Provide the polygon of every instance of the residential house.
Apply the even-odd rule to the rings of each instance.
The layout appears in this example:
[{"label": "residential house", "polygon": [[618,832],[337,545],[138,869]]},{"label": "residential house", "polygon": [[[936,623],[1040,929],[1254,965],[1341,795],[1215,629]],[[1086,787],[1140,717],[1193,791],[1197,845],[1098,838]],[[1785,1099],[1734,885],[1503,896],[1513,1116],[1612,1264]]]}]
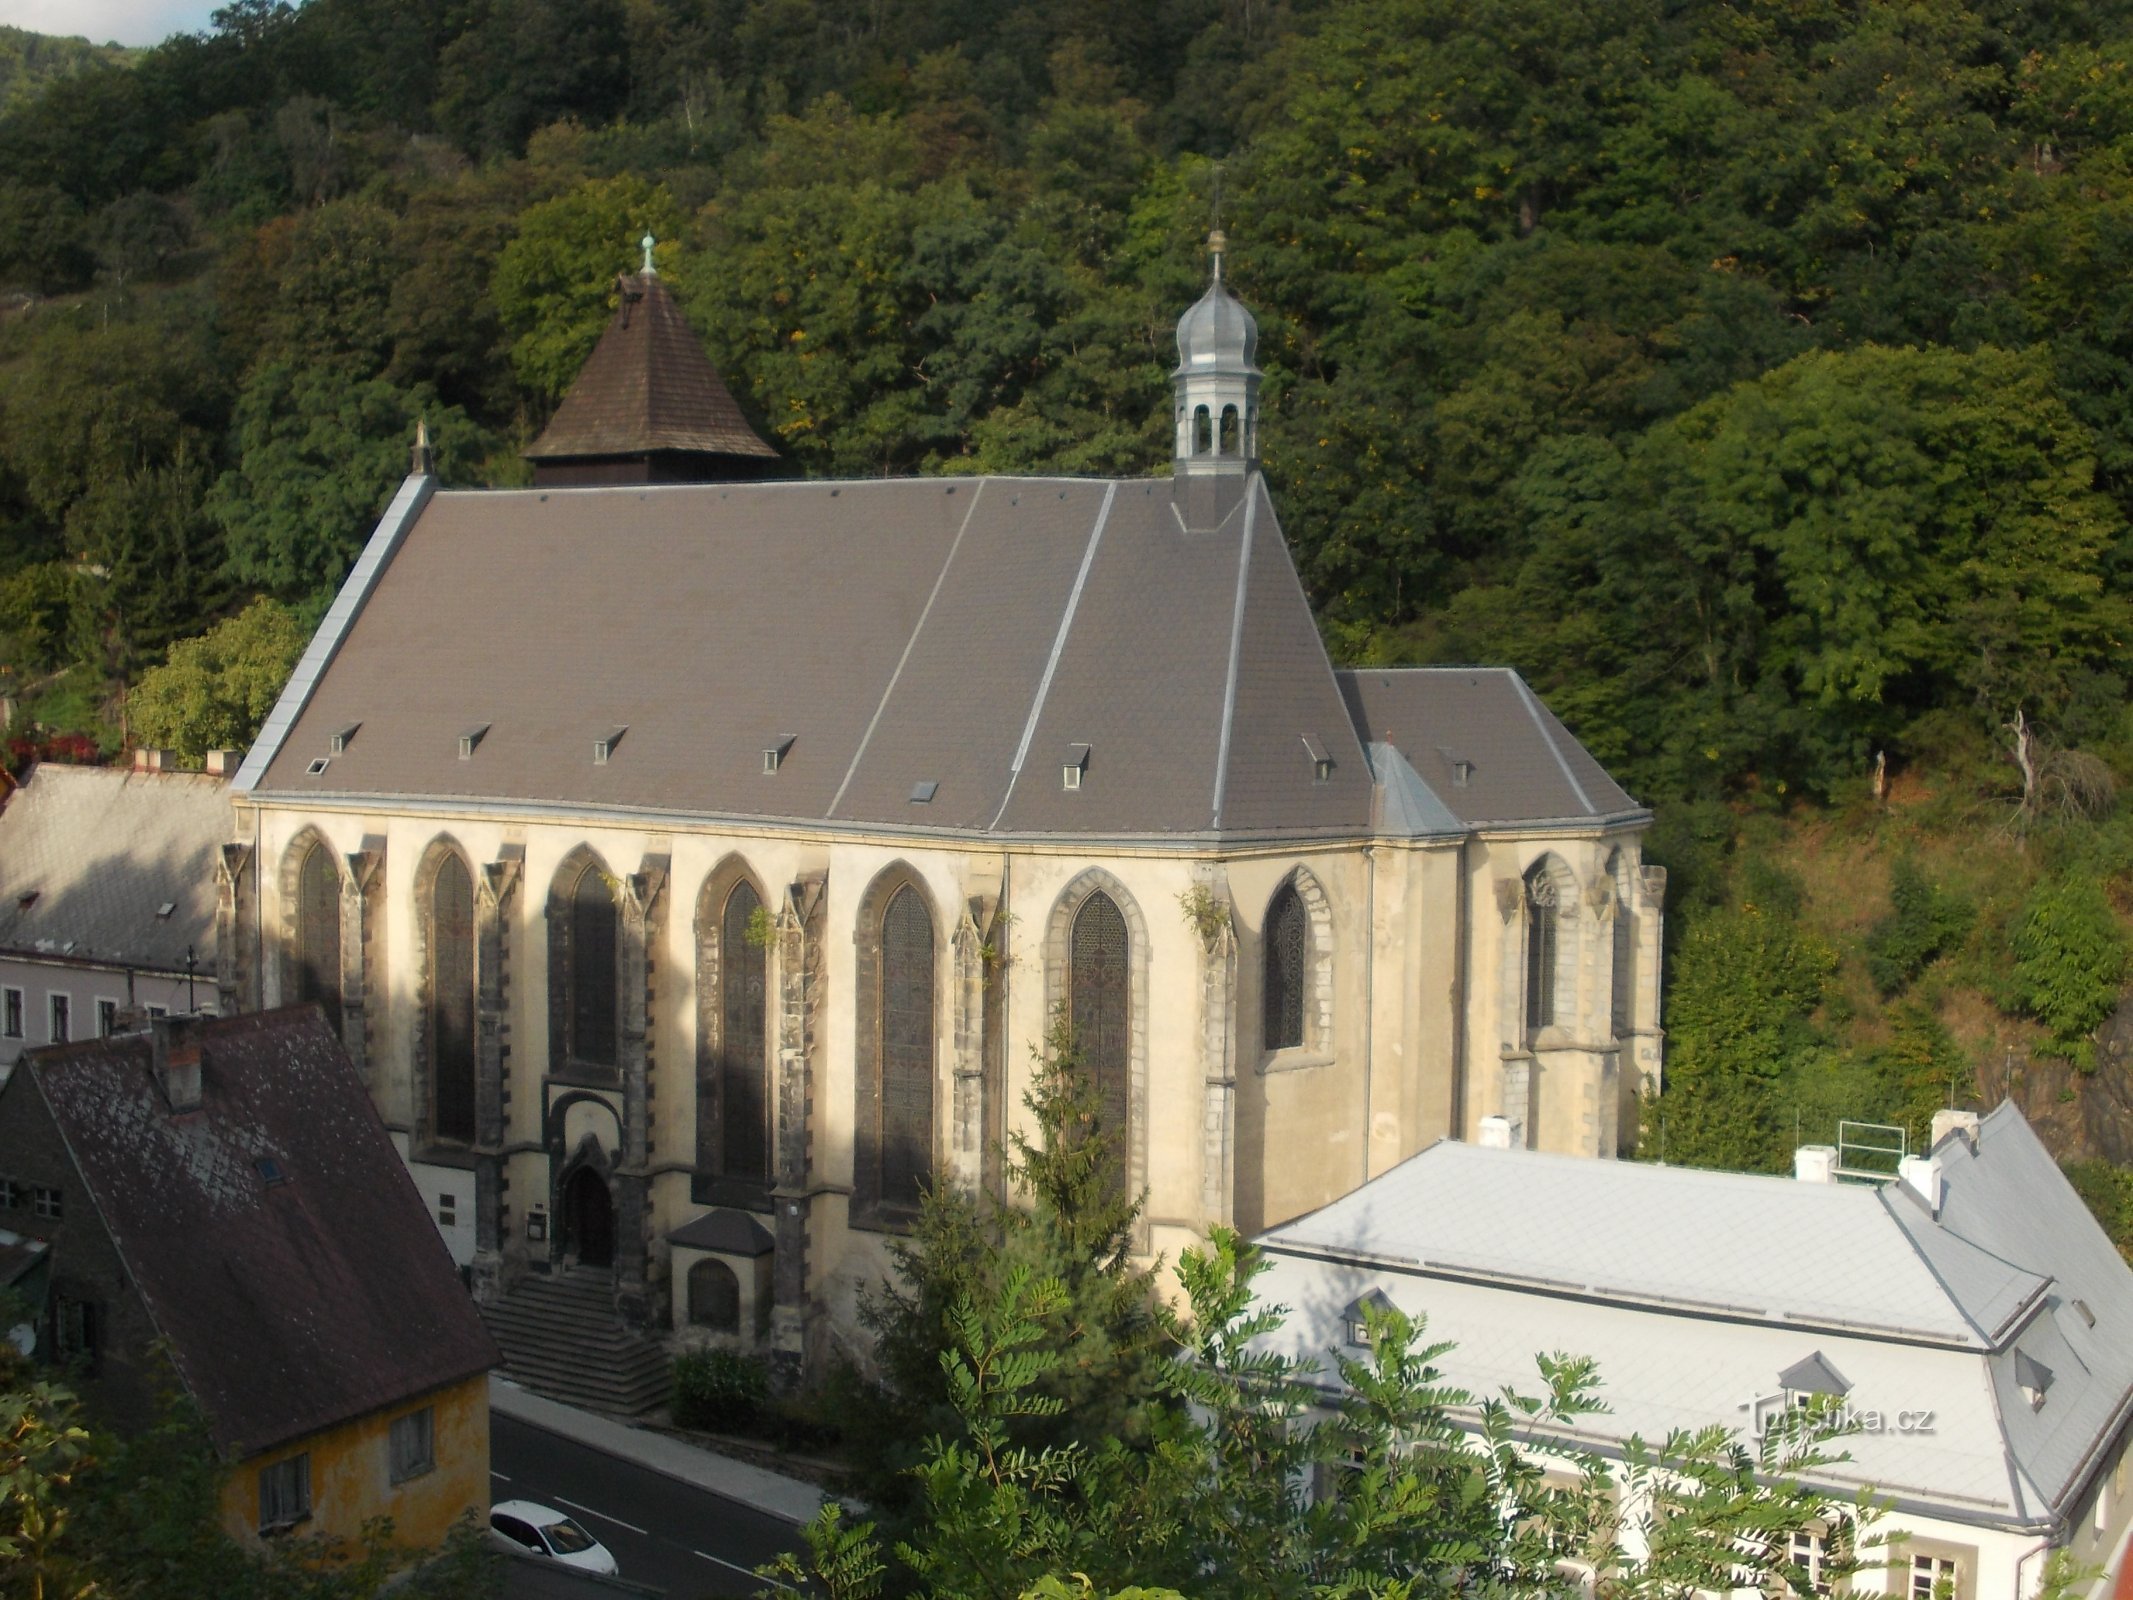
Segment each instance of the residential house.
[{"label": "residential house", "polygon": [[171,1379],[195,1402],[227,1474],[221,1502],[224,1527],[244,1539],[298,1532],[357,1538],[367,1520],[388,1515],[409,1547],[438,1544],[458,1517],[489,1505],[487,1376],[496,1352],[364,1087],[316,1005],[222,1019],[159,1019],[145,1030],[30,1050],[0,1092],[0,1225],[48,1247],[50,1284],[36,1332],[38,1354],[72,1370],[95,1417],[122,1430],[149,1424]]}]

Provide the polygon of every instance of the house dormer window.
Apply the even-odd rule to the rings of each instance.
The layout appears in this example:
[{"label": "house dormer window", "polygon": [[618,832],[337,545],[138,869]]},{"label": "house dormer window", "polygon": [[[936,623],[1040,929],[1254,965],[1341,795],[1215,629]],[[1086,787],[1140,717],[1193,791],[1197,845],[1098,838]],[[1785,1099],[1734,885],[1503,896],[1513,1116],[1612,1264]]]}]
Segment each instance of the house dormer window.
[{"label": "house dormer window", "polygon": [[1383,1290],[1374,1288],[1348,1304],[1342,1312],[1344,1340],[1351,1348],[1368,1349],[1371,1343],[1370,1322],[1397,1315],[1397,1307]]}]

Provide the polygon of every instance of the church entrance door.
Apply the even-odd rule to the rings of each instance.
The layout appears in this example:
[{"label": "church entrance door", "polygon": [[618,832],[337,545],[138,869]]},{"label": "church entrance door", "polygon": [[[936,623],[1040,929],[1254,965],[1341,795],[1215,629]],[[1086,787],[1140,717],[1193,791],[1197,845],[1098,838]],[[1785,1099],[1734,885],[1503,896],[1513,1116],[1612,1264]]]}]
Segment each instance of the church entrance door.
[{"label": "church entrance door", "polygon": [[614,1250],[613,1207],[607,1184],[600,1172],[589,1166],[581,1166],[565,1181],[562,1204],[564,1254],[584,1266],[604,1268],[612,1266]]}]

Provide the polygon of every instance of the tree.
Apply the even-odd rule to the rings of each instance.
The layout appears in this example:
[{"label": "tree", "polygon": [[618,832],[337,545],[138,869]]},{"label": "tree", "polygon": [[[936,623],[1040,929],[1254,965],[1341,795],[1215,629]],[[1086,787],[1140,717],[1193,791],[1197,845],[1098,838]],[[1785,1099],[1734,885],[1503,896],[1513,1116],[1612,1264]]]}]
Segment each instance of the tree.
[{"label": "tree", "polygon": [[2023,1011],[2044,1023],[2049,1032],[2047,1052],[2067,1059],[2084,1072],[2095,1067],[2094,1032],[2115,1010],[2130,961],[2127,936],[2101,886],[2088,871],[2075,869],[2043,881],[2033,893],[2012,934],[2014,1000]]},{"label": "tree", "polygon": [[90,1595],[95,1584],[73,1585],[69,1576],[75,1566],[62,1546],[71,1516],[67,1493],[78,1474],[89,1464],[88,1433],[76,1420],[77,1404],[71,1392],[53,1384],[40,1382],[12,1388],[0,1396],[0,1509],[0,1566],[6,1571],[9,1585],[35,1600]]},{"label": "tree", "polygon": [[294,613],[272,598],[260,597],[236,615],[195,638],[180,641],[171,648],[167,662],[144,673],[130,695],[129,712],[134,733],[143,744],[176,750],[184,760],[199,761],[209,749],[245,749],[252,743],[302,651],[307,635]]},{"label": "tree", "polygon": [[380,378],[355,378],[336,368],[272,363],[254,374],[237,402],[234,434],[237,464],[216,483],[208,503],[227,536],[229,575],[243,583],[295,602],[333,589],[352,565],[407,470],[417,421],[427,422],[441,477],[462,483],[476,477],[494,441],[455,407],[441,405],[425,387],[404,390]]},{"label": "tree", "polygon": [[930,1438],[915,1472],[916,1507],[890,1551],[870,1523],[848,1527],[834,1506],[806,1530],[807,1555],[784,1557],[764,1574],[844,1600],[878,1595],[895,1561],[915,1590],[937,1600],[1024,1595],[1188,1593],[1198,1600],[1343,1600],[1451,1587],[1506,1594],[1553,1591],[1566,1557],[1592,1563],[1610,1594],[1642,1600],[1750,1586],[1805,1592],[1809,1578],[1792,1563],[1791,1535],[1804,1527],[1826,1533],[1836,1571],[1852,1571],[1877,1510],[1869,1496],[1848,1502],[1812,1486],[1835,1426],[1826,1410],[1769,1432],[1752,1449],[1720,1427],[1624,1443],[1619,1464],[1560,1441],[1549,1447],[1578,1473],[1574,1486],[1551,1484],[1531,1444],[1600,1408],[1591,1362],[1540,1356],[1536,1391],[1483,1399],[1450,1387],[1435,1364],[1448,1350],[1398,1311],[1368,1311],[1366,1356],[1337,1355],[1330,1371],[1266,1347],[1284,1312],[1258,1303],[1251,1285],[1265,1263],[1230,1231],[1217,1230],[1208,1250],[1187,1250],[1178,1267],[1186,1306],[1164,1318],[1178,1351],[1160,1365],[1161,1427],[1152,1449],[1070,1431],[1039,1446],[1014,1442],[1028,1418],[1062,1416],[1061,1402],[1044,1388],[1065,1359],[1045,1334],[1066,1295],[1064,1284],[1016,1267],[983,1298],[958,1303],[939,1360],[957,1425]]}]

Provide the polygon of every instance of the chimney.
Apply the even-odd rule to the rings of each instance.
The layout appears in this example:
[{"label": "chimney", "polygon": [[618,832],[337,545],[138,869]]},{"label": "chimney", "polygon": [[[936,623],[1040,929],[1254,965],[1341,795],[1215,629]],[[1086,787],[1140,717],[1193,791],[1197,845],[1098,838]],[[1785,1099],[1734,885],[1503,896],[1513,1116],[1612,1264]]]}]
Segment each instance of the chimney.
[{"label": "chimney", "polygon": [[225,777],[231,775],[239,763],[236,751],[228,749],[211,749],[205,752],[204,769],[209,776]]},{"label": "chimney", "polygon": [[1508,1118],[1498,1115],[1484,1116],[1480,1121],[1477,1142],[1481,1147],[1507,1150],[1512,1148],[1512,1124]]},{"label": "chimney", "polygon": [[1934,1112],[1931,1123],[1929,1149],[1936,1149],[1949,1134],[1961,1132],[1973,1154],[1978,1149],[1980,1133],[1980,1114],[1971,1110],[1945,1109]]},{"label": "chimney", "polygon": [[1937,1219],[1942,1199],[1942,1176],[1939,1160],[1930,1156],[1907,1156],[1900,1160],[1898,1176],[1900,1182],[1925,1204],[1932,1215]]},{"label": "chimney", "polygon": [[166,770],[170,762],[170,752],[161,748],[147,747],[137,747],[134,753],[134,770],[141,772],[160,772]]},{"label": "chimney", "polygon": [[195,1019],[163,1017],[151,1020],[152,1069],[173,1115],[198,1110],[202,1102],[202,1052],[197,1036]]},{"label": "chimney", "polygon": [[1826,1184],[1834,1184],[1837,1150],[1831,1145],[1802,1145],[1795,1150],[1795,1177],[1798,1182]]}]

